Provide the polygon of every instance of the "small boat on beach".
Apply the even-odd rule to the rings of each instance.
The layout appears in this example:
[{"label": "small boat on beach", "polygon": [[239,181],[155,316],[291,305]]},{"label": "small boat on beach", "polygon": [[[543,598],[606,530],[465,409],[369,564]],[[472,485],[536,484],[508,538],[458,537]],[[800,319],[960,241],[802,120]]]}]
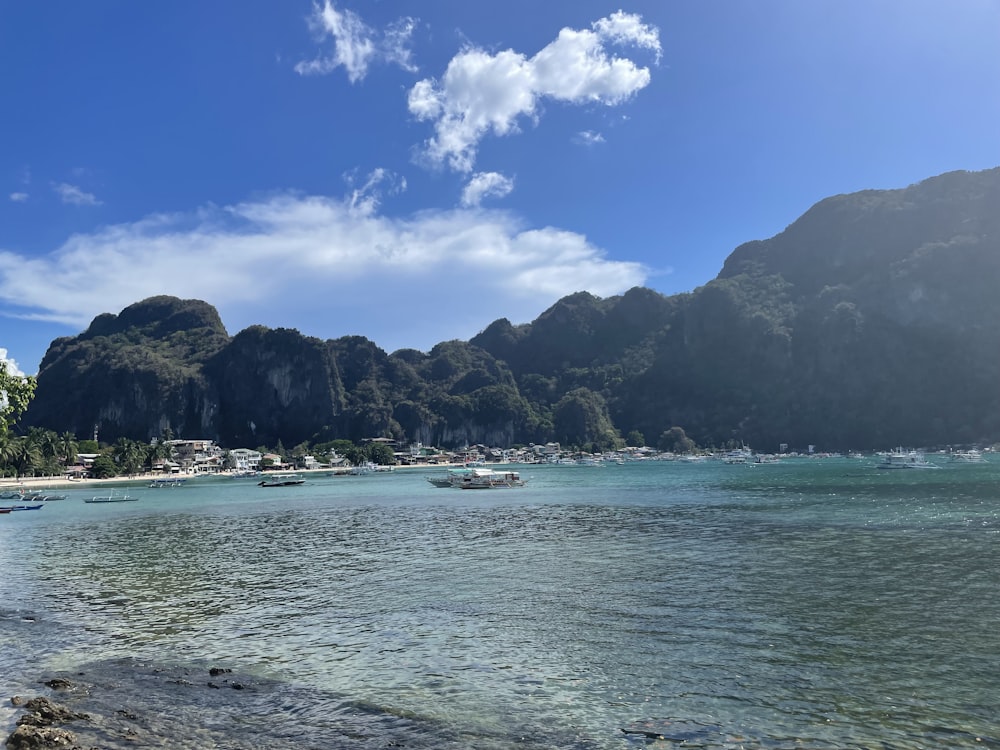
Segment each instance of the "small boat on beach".
[{"label": "small boat on beach", "polygon": [[100,503],[113,503],[137,501],[138,497],[132,496],[125,494],[121,494],[116,491],[112,491],[107,495],[103,495],[95,496],[89,499],[85,499],[84,502],[89,504]]}]

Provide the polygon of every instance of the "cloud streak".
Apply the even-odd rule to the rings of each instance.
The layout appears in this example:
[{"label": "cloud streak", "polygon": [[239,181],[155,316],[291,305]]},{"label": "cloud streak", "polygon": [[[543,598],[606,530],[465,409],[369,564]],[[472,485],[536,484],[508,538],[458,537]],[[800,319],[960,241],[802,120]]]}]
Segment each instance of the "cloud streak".
[{"label": "cloud streak", "polygon": [[434,135],[423,144],[419,156],[428,163],[465,173],[473,171],[479,143],[486,135],[506,136],[518,132],[522,119],[538,119],[539,101],[549,99],[576,104],[620,105],[650,83],[650,71],[629,59],[612,55],[608,49],[613,46],[631,46],[653,52],[658,62],[661,51],[658,29],[642,23],[639,16],[618,11],[582,30],[563,28],[556,39],[530,58],[510,49],[494,54],[471,47],[454,56],[440,80],[424,79],[415,84],[408,94],[408,109],[416,119],[433,123]]},{"label": "cloud streak", "polygon": [[398,219],[379,215],[370,204],[358,211],[353,194],[343,199],[284,193],[258,201],[176,215],[152,215],[138,222],[109,226],[89,234],[76,234],[47,256],[32,258],[0,250],[0,298],[6,306],[28,312],[24,317],[82,328],[97,314],[117,311],[136,301],[159,294],[202,299],[216,306],[233,332],[251,324],[299,327],[303,319],[315,321],[315,329],[302,332],[327,338],[350,334],[366,335],[384,348],[425,348],[447,338],[468,338],[500,316],[520,322],[531,320],[560,297],[583,289],[604,297],[644,283],[648,271],[638,263],[612,261],[579,234],[552,228],[525,228],[511,213],[476,210],[432,211]]}]

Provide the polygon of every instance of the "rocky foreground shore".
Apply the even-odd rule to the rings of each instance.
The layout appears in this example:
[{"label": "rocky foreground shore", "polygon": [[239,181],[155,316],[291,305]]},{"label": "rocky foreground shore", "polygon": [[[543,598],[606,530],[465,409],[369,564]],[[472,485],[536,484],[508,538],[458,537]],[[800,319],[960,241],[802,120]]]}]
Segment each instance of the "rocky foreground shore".
[{"label": "rocky foreground shore", "polygon": [[[380,750],[402,746],[410,750],[500,750],[512,746],[505,732],[497,735],[457,731],[436,719],[281,680],[268,679],[206,664],[182,666],[128,658],[118,658],[81,664],[76,671],[54,673],[40,681],[38,694],[30,698],[15,696],[10,700],[18,713],[13,731],[9,732],[4,750],[127,750],[159,748],[177,750]],[[550,742],[518,744],[519,750],[540,750],[554,746]]]},{"label": "rocky foreground shore", "polygon": [[[96,714],[75,710],[47,696],[38,696],[28,699],[21,696],[13,696],[10,704],[24,712],[16,719],[16,727],[6,739],[5,745],[8,750],[41,750],[47,748],[60,748],[64,750],[100,750],[125,744],[142,747],[158,746],[163,737],[152,738],[149,724],[125,705],[111,712]],[[75,682],[61,677],[47,680],[42,683],[56,694],[64,697],[69,702],[78,703],[93,695],[93,683]],[[208,670],[208,679],[204,686],[210,688],[244,690],[243,682],[227,678],[231,670],[214,667]]]}]

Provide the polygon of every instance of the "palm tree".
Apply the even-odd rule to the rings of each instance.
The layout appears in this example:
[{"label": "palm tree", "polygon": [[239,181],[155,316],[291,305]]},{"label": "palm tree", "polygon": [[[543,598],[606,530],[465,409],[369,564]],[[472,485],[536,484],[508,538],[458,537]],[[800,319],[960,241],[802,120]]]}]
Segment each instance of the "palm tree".
[{"label": "palm tree", "polygon": [[57,459],[59,455],[60,440],[58,434],[52,430],[45,429],[41,431],[38,437],[38,444],[44,459]]},{"label": "palm tree", "polygon": [[146,455],[144,447],[139,443],[128,438],[122,437],[117,440],[114,447],[113,454],[114,461],[121,469],[123,473],[130,474],[137,474],[143,463]]},{"label": "palm tree", "polygon": [[67,431],[62,434],[59,438],[59,442],[58,453],[66,467],[70,466],[76,461],[78,450],[78,444],[74,434]]},{"label": "palm tree", "polygon": [[172,448],[164,439],[160,439],[150,446],[147,452],[147,457],[151,470],[156,462],[167,461],[172,457]]},{"label": "palm tree", "polygon": [[22,437],[14,440],[10,464],[15,468],[15,476],[25,476],[33,473],[43,464],[43,458],[39,446],[28,438]]},{"label": "palm tree", "polygon": [[7,470],[10,466],[14,452],[14,441],[10,438],[9,433],[4,432],[0,432],[0,476],[5,476]]}]

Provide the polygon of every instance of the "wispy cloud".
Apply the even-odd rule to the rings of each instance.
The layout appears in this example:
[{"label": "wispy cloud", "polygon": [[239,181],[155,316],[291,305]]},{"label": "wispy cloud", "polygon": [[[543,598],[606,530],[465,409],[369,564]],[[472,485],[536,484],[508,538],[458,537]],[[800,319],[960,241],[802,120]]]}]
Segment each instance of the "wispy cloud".
[{"label": "wispy cloud", "polygon": [[93,194],[85,191],[79,187],[68,183],[54,183],[52,187],[63,203],[81,206],[97,206],[103,203]]},{"label": "wispy cloud", "polygon": [[408,185],[405,178],[389,170],[382,168],[377,168],[368,174],[360,184],[355,173],[344,174],[345,181],[352,189],[347,201],[352,210],[364,215],[371,215],[380,207],[383,197],[387,195],[395,195],[405,191]]},{"label": "wispy cloud", "polygon": [[29,198],[29,194],[25,192],[12,192],[9,196],[9,200],[13,202],[26,202]]},{"label": "wispy cloud", "polygon": [[509,194],[513,189],[514,185],[513,180],[497,172],[482,172],[474,174],[463,191],[461,205],[467,207],[479,206],[482,200],[487,197],[501,198]]},{"label": "wispy cloud", "polygon": [[420,213],[404,219],[379,215],[369,203],[360,211],[354,193],[342,199],[279,193],[269,199],[175,215],[157,215],[132,223],[109,226],[90,234],[76,234],[47,256],[32,257],[0,250],[0,303],[31,314],[26,317],[83,327],[98,313],[115,312],[140,299],[159,294],[202,299],[217,306],[232,331],[254,323],[302,328],[301,320],[316,320],[317,329],[303,332],[326,337],[350,333],[368,336],[387,349],[405,346],[420,348],[450,338],[468,338],[500,316],[527,322],[564,295],[584,289],[601,296],[617,294],[644,282],[648,270],[637,263],[612,261],[577,232],[526,228],[508,212],[453,210]]},{"label": "wispy cloud", "polygon": [[578,132],[574,140],[581,145],[590,146],[596,145],[605,142],[605,138],[601,133],[588,130]]},{"label": "wispy cloud", "polygon": [[416,23],[412,18],[402,18],[380,33],[367,25],[358,14],[350,10],[339,11],[330,0],[324,0],[323,5],[314,4],[312,14],[309,18],[309,25],[315,36],[322,42],[332,40],[333,50],[327,54],[323,54],[312,60],[299,62],[295,67],[296,72],[303,75],[330,73],[339,67],[343,67],[352,83],[364,78],[371,64],[378,62],[394,64],[411,71],[417,70],[412,61],[412,53],[408,46]]},{"label": "wispy cloud", "polygon": [[470,46],[451,60],[441,80],[423,79],[409,91],[408,104],[410,112],[419,120],[433,122],[435,134],[425,142],[421,154],[428,163],[470,173],[474,167],[479,141],[489,133],[502,136],[517,132],[521,118],[538,118],[538,101],[547,98],[578,104],[593,103],[609,106],[621,104],[650,83],[650,71],[629,59],[609,54],[609,47],[627,45],[654,52],[657,62],[661,52],[658,29],[642,23],[641,17],[619,11],[594,23],[589,30],[562,29],[556,39],[530,58],[511,49],[494,54]]}]

